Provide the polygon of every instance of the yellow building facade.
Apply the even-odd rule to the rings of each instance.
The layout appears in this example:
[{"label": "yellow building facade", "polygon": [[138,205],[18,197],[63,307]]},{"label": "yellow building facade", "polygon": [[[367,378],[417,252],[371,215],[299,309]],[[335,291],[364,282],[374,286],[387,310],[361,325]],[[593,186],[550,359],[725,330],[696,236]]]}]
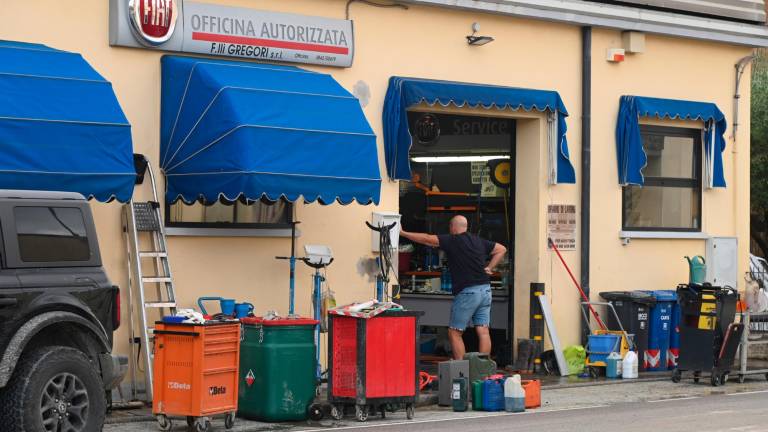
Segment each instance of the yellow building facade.
[{"label": "yellow building facade", "polygon": [[[514,334],[511,340],[528,336],[530,283],[544,282],[560,341],[566,345],[580,342],[579,294],[554,253],[547,246],[547,205],[576,205],[576,250],[562,253],[578,280],[582,272],[579,248],[586,241],[590,246],[589,284],[593,301],[601,291],[673,289],[688,278],[684,255],[705,255],[706,237],[736,237],[738,242],[738,274],[748,271],[749,214],[749,69],[745,73],[740,88],[738,132],[733,136],[735,63],[752,52],[754,41],[729,42],[644,32],[645,52],[627,53],[623,62],[606,61],[607,50],[623,47],[623,29],[593,25],[591,38],[591,237],[581,236],[582,198],[582,24],[515,16],[482,8],[460,10],[417,1],[404,8],[379,8],[337,0],[205,0],[215,4],[339,19],[353,20],[355,52],[352,67],[298,66],[330,74],[350,92],[359,80],[369,85],[370,98],[363,110],[378,139],[380,169],[382,176],[381,201],[378,206],[295,204],[295,219],[301,221],[298,251],[305,244],[328,244],[336,257],[326,276],[339,304],[373,298],[375,279],[365,267],[372,257],[370,232],[364,225],[374,211],[399,211],[399,183],[388,180],[384,151],[382,113],[389,77],[400,76],[557,91],[569,111],[567,136],[576,184],[548,184],[547,117],[535,111],[419,106],[415,110],[513,118],[517,120],[514,303]],[[617,179],[616,123],[622,94],[716,103],[728,122],[723,163],[727,188],[702,188],[699,236],[662,234],[642,239],[622,231],[622,188]],[[7,0],[0,11],[0,39],[39,43],[79,53],[110,82],[131,125],[135,152],[145,154],[156,168],[159,164],[160,92],[162,51],[109,45],[109,2],[91,0],[74,5],[66,2]],[[273,309],[286,314],[288,299],[288,264],[273,257],[290,253],[290,240],[286,236],[177,234],[169,236],[169,248],[180,307],[193,307],[199,296],[223,296],[253,303],[258,314]],[[120,220],[121,204],[92,202],[104,263],[112,281],[124,289],[128,286],[125,249]],[[311,315],[311,269],[297,264],[297,313]],[[484,46],[470,46],[465,39],[475,21],[496,40]],[[698,129],[705,127],[702,121],[643,118],[642,123]],[[128,353],[127,325],[122,326],[115,338],[116,352]],[[146,188],[136,188],[137,199],[148,199]],[[123,318],[129,313],[123,301]]]}]

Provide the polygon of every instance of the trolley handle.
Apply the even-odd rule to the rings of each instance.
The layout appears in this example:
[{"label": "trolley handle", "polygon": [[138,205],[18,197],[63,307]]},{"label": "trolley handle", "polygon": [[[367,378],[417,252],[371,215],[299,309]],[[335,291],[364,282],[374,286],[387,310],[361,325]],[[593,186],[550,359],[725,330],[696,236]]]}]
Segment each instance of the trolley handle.
[{"label": "trolley handle", "polygon": [[[620,330],[624,335],[626,339],[628,344],[631,343],[630,348],[633,348],[635,344],[634,341],[630,341],[629,335],[624,328],[613,304],[609,302],[581,302],[582,305],[586,306],[590,306],[594,305],[599,306],[605,306],[612,311]],[[587,323],[590,323],[583,308],[581,309],[585,319],[587,319]]]},{"label": "trolley handle", "polygon": [[161,330],[155,330],[154,329],[153,334],[166,335],[187,336],[196,337],[200,335],[200,333],[198,332],[185,332],[181,331]]}]

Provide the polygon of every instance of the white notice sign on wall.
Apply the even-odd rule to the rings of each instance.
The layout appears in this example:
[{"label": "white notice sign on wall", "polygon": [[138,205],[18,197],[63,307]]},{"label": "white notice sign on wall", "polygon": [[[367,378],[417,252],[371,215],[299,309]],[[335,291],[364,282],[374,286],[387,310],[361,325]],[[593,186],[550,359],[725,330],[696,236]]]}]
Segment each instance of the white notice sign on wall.
[{"label": "white notice sign on wall", "polygon": [[559,250],[564,251],[572,251],[576,250],[576,205],[548,205],[548,216],[547,233],[549,237]]}]

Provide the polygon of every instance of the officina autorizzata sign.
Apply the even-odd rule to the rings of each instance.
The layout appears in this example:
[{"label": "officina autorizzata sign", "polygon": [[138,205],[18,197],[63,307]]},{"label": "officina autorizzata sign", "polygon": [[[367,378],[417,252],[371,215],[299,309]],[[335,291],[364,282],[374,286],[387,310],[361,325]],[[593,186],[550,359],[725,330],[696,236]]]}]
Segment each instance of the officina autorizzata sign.
[{"label": "officina autorizzata sign", "polygon": [[114,46],[140,47],[160,50],[272,61],[314,64],[341,67],[351,67],[354,55],[354,37],[352,21],[217,5],[179,0],[110,0],[110,44]]}]

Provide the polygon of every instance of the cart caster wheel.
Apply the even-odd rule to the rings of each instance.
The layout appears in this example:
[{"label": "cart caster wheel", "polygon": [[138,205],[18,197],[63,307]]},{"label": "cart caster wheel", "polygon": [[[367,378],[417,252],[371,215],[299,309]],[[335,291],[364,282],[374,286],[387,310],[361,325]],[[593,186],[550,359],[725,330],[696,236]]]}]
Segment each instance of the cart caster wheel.
[{"label": "cart caster wheel", "polygon": [[412,420],[414,417],[414,405],[412,404],[410,404],[406,406],[406,416],[408,420]]},{"label": "cart caster wheel", "polygon": [[308,409],[308,413],[311,420],[316,421],[320,421],[324,418],[324,413],[321,405],[316,403],[311,405]]},{"label": "cart caster wheel", "polygon": [[588,371],[590,378],[594,379],[598,379],[600,375],[599,370],[595,367],[591,367],[591,365],[588,369]]},{"label": "cart caster wheel", "polygon": [[677,369],[676,368],[673,372],[672,378],[671,378],[673,383],[678,383],[681,381],[682,375],[681,371]]},{"label": "cart caster wheel", "polygon": [[170,431],[172,428],[172,421],[166,415],[162,414],[157,416],[157,420],[158,426],[162,431]]},{"label": "cart caster wheel", "polygon": [[201,418],[195,421],[195,431],[198,432],[207,432],[210,430],[211,426],[211,421],[206,418]]},{"label": "cart caster wheel", "polygon": [[226,415],[224,420],[225,428],[226,429],[228,430],[233,428],[234,427],[235,417],[235,412],[231,412]]},{"label": "cart caster wheel", "polygon": [[356,405],[356,419],[360,422],[366,422],[368,419],[368,407],[366,406],[362,406],[358,405],[357,407]]},{"label": "cart caster wheel", "polygon": [[693,379],[694,383],[699,383],[700,381],[700,372],[694,372],[694,375]]},{"label": "cart caster wheel", "polygon": [[721,383],[720,376],[717,374],[715,373],[711,375],[711,385],[715,387],[719,386]]},{"label": "cart caster wheel", "polygon": [[343,408],[341,408],[335,405],[333,405],[330,412],[331,418],[338,421],[343,419]]},{"label": "cart caster wheel", "polygon": [[738,377],[738,381],[741,385],[742,384],[745,382],[745,376],[741,374],[739,374]]},{"label": "cart caster wheel", "polygon": [[195,424],[195,417],[191,416],[187,416],[186,419],[187,426],[190,428],[194,428]]}]

